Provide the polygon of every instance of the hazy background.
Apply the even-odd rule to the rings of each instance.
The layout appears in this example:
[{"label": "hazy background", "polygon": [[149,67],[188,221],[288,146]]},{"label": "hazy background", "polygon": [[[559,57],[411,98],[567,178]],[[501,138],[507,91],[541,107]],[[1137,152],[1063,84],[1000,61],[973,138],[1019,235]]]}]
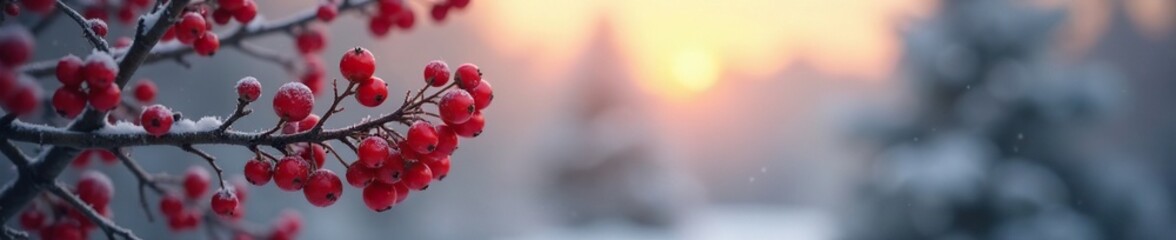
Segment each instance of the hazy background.
[{"label": "hazy background", "polygon": [[[325,53],[330,78],[340,77],[333,64],[341,52],[358,45],[372,49],[380,63],[376,74],[389,82],[392,95],[419,87],[421,68],[430,60],[478,63],[496,91],[484,135],[462,142],[449,177],[390,211],[375,214],[363,206],[359,190],[346,186],[343,198],[331,208],[313,208],[300,193],[284,193],[271,186],[251,188],[246,220],[266,225],[284,208],[300,209],[306,221],[302,239],[1088,239],[1157,239],[1155,230],[1173,226],[1171,200],[1176,115],[1169,111],[1176,87],[1176,3],[1164,0],[945,0],[905,0],[578,1],[478,0],[440,24],[427,19],[427,9],[417,3],[417,26],[376,40],[367,33],[367,21],[347,14],[332,23]],[[191,70],[168,61],[140,70],[135,78],[152,78],[162,90],[157,101],[190,116],[230,114],[234,102],[233,81],[250,74],[263,82],[265,95],[298,76],[225,47],[213,58],[190,57]],[[958,104],[936,107],[947,96],[970,96],[964,90],[987,91],[979,102],[1001,101],[999,88],[966,81],[945,89],[933,83],[950,75],[964,79],[1013,78],[968,70],[990,67],[968,59],[1013,59],[1014,75],[1030,86],[1053,78],[1045,88],[1021,88],[1011,104]],[[133,179],[122,166],[102,166],[116,181],[115,219],[147,238],[205,239],[204,230],[171,235],[162,221],[148,223],[142,216]],[[204,160],[170,147],[135,148],[135,156],[150,171],[176,174]],[[38,44],[37,60],[84,53],[80,39],[70,39],[76,29],[61,20]],[[1040,186],[1045,190],[1030,188],[1027,198],[1054,201],[1005,215],[1001,186]],[[337,128],[396,108],[394,104],[367,109],[347,100],[347,109],[326,124]],[[242,147],[207,146],[229,173],[238,173],[251,154]],[[278,19],[313,5],[314,1],[261,1],[261,18]],[[268,104],[255,104],[256,113],[237,123],[236,129],[266,129],[276,121]],[[1034,105],[1037,112],[1070,108],[1069,102],[1079,102],[1076,113],[1045,122],[1014,109]],[[294,56],[293,39],[280,35],[252,41]],[[971,120],[988,118],[1024,124],[1010,133]],[[1082,123],[1059,129],[1036,128],[1076,119]],[[1099,204],[1151,206],[1138,211],[1128,211]],[[884,214],[877,209],[899,209],[910,217]],[[1005,47],[987,48],[985,43],[1005,39]],[[1066,175],[1069,166],[1081,166],[1082,174]],[[1082,191],[1088,185],[1120,192]],[[329,160],[326,166],[341,174],[344,168]],[[999,182],[1026,171],[1019,182]],[[127,35],[129,30],[116,27],[111,36]],[[315,112],[325,111],[327,103],[322,96]],[[1005,145],[1012,138],[1033,143]],[[1008,158],[1048,159],[1039,162],[1012,160]],[[1063,138],[1067,144],[1041,144]],[[1099,201],[1089,196],[1117,196]]]}]

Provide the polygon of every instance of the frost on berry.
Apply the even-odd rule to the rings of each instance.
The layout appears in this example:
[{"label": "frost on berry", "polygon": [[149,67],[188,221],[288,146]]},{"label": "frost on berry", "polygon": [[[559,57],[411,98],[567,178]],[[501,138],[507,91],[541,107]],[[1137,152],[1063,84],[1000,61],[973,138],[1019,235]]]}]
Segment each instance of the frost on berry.
[{"label": "frost on berry", "polygon": [[304,186],[306,179],[309,174],[310,166],[305,160],[297,156],[286,156],[279,161],[275,167],[273,179],[276,185],[281,189],[287,191],[294,191],[301,190]]},{"label": "frost on berry", "polygon": [[328,169],[320,168],[310,175],[303,189],[304,195],[311,204],[318,207],[326,207],[334,204],[342,196],[342,182],[334,172]]},{"label": "frost on berry", "polygon": [[239,209],[239,204],[240,202],[234,191],[222,188],[212,195],[210,202],[210,205],[213,211],[219,215],[224,216],[236,216]]},{"label": "frost on berry", "polygon": [[252,102],[258,99],[261,95],[261,85],[259,81],[255,78],[251,76],[247,76],[239,80],[236,84],[236,91],[238,94],[239,99],[243,100],[247,102]]},{"label": "frost on berry", "polygon": [[368,168],[377,168],[383,165],[385,159],[388,155],[390,150],[387,141],[379,137],[373,136],[366,138],[360,142],[357,148],[358,163],[359,163]]},{"label": "frost on berry", "polygon": [[482,74],[480,70],[476,65],[469,63],[465,63],[458,67],[455,74],[454,78],[460,88],[468,90],[478,86],[482,79]]},{"label": "frost on berry", "polygon": [[104,87],[112,85],[119,70],[117,63],[110,55],[104,52],[95,51],[86,58],[84,68],[84,75],[86,80],[90,87]]},{"label": "frost on berry", "polygon": [[466,122],[472,116],[476,109],[474,98],[465,90],[457,89],[452,89],[443,94],[438,105],[440,115],[443,121],[448,124],[458,124]]},{"label": "frost on berry", "polygon": [[55,72],[58,79],[64,86],[79,88],[84,80],[84,76],[82,72],[82,68],[84,63],[81,58],[71,54],[60,58],[57,65],[56,64]]},{"label": "frost on berry", "polygon": [[210,182],[209,172],[203,168],[197,166],[193,166],[188,168],[188,169],[185,173],[183,181],[183,187],[185,195],[188,199],[199,199],[208,189]]},{"label": "frost on berry", "polygon": [[144,108],[140,117],[140,123],[148,134],[155,136],[161,136],[167,133],[171,129],[174,119],[171,110],[161,105],[156,104]]},{"label": "frost on berry", "polygon": [[313,108],[314,98],[313,94],[307,86],[301,83],[295,82],[291,82],[285,84],[280,87],[275,95],[273,102],[273,107],[277,115],[283,120],[289,122],[300,121],[306,118],[311,112]]},{"label": "frost on berry", "polygon": [[99,37],[104,37],[107,35],[108,31],[108,27],[106,23],[106,22],[101,19],[90,19],[85,22],[90,25],[90,29]]},{"label": "frost on berry", "polygon": [[17,24],[10,24],[0,28],[0,49],[5,50],[0,52],[0,65],[9,66],[18,66],[28,61],[32,56],[34,48],[34,39],[32,35],[24,26]]},{"label": "frost on berry", "polygon": [[104,174],[100,172],[92,170],[88,170],[82,174],[77,184],[77,189],[76,189],[78,196],[82,201],[87,203],[96,208],[104,208],[109,204],[114,193],[113,185],[110,179]]},{"label": "frost on berry", "polygon": [[432,86],[436,87],[440,87],[446,85],[450,80],[450,71],[448,65],[444,61],[438,60],[433,60],[426,65],[424,71],[424,81]]}]

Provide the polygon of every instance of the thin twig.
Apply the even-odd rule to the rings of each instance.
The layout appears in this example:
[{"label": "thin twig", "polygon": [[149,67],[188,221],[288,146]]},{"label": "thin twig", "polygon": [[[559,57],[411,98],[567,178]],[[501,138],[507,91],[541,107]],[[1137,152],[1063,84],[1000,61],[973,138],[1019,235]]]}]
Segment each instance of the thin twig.
[{"label": "thin twig", "polygon": [[217,130],[219,132],[223,132],[229,128],[234,122],[247,115],[253,112],[252,110],[246,108],[250,102],[243,99],[238,99],[238,103],[235,110],[233,114],[229,116],[229,118],[224,122],[222,124]]},{"label": "thin twig", "polygon": [[334,148],[330,145],[325,142],[321,142],[323,143],[316,143],[322,146],[333,154],[336,159],[345,167],[349,167],[351,165],[342,159],[342,158]]},{"label": "thin twig", "polygon": [[61,182],[46,183],[44,187],[45,188],[55,195],[69,203],[71,205],[77,210],[85,215],[93,223],[103,229],[109,239],[114,239],[114,236],[117,235],[126,239],[140,239],[128,230],[116,225],[108,219],[100,214],[64,187]]},{"label": "thin twig", "polygon": [[261,136],[269,136],[281,129],[286,122],[285,120],[279,120],[274,128],[271,129],[261,134]]},{"label": "thin twig", "polygon": [[322,128],[327,120],[336,112],[341,111],[341,109],[337,109],[339,103],[343,101],[346,97],[356,93],[355,88],[357,86],[356,82],[348,81],[349,82],[346,88],[341,95],[339,92],[338,85],[338,81],[337,79],[332,82],[333,87],[334,97],[333,101],[327,111],[314,126],[308,132],[314,133],[318,133],[322,131]]},{"label": "thin twig", "polygon": [[138,180],[139,184],[138,188],[139,192],[139,199],[144,212],[147,216],[149,222],[154,222],[154,218],[152,214],[144,192],[145,187],[149,187],[158,194],[163,194],[164,192],[163,188],[156,183],[154,177],[148,173],[135,161],[128,156],[127,153],[115,148],[113,149],[109,149],[132,173]]},{"label": "thin twig", "polygon": [[221,188],[225,188],[225,182],[223,178],[223,171],[220,166],[216,164],[215,157],[207,153],[195,148],[191,145],[184,145],[180,148],[187,152],[192,153],[201,157],[204,158],[215,171],[217,175]]},{"label": "thin twig", "polygon": [[235,46],[238,50],[246,55],[265,61],[274,63],[280,66],[288,72],[292,72],[297,68],[295,62],[291,57],[280,54],[276,51],[260,46],[246,42],[241,42]]},{"label": "thin twig", "polygon": [[74,20],[82,29],[84,37],[97,49],[103,52],[108,52],[110,51],[106,41],[92,30],[90,22],[79,13],[66,4],[65,4],[63,0],[57,0],[56,3],[57,7],[63,12]]}]

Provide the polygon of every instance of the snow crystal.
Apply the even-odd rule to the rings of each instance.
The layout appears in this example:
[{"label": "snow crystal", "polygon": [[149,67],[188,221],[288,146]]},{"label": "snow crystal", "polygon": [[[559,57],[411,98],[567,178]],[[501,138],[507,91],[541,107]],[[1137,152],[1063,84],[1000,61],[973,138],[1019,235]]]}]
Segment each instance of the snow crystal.
[{"label": "snow crystal", "polygon": [[158,11],[147,14],[144,14],[144,15],[140,17],[140,21],[142,21],[144,25],[145,26],[150,27],[154,26],[160,17],[160,13],[165,12],[163,11]]},{"label": "snow crystal", "polygon": [[311,102],[315,101],[314,100],[314,96],[310,89],[304,84],[300,82],[290,82],[282,85],[278,90],[277,95],[287,95],[290,97],[296,98],[300,100],[307,99]]},{"label": "snow crystal", "polygon": [[172,127],[170,131],[172,133],[188,133],[212,131],[220,127],[223,123],[218,117],[206,116],[195,122],[189,119],[185,119],[175,123]]},{"label": "snow crystal", "polygon": [[254,77],[252,76],[246,76],[238,81],[236,84],[238,86],[245,84],[251,84],[255,83],[258,85],[260,85],[259,81]]},{"label": "snow crystal", "polygon": [[119,121],[114,124],[105,126],[104,128],[98,130],[97,132],[101,134],[131,135],[132,134],[145,134],[146,132],[142,127],[126,121]]},{"label": "snow crystal", "polygon": [[104,52],[94,49],[92,53],[87,57],[86,61],[87,63],[95,61],[98,61],[113,72],[117,72],[119,70],[117,62],[108,53]]}]

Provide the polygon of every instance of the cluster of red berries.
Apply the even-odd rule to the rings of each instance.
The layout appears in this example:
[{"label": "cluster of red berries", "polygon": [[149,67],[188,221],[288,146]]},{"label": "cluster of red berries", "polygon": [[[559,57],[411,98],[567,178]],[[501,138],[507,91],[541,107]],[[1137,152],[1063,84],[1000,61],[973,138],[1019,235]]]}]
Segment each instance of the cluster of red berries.
[{"label": "cluster of red berries", "polygon": [[102,161],[102,163],[109,165],[112,164],[117,163],[118,159],[114,153],[108,150],[104,149],[87,149],[81,151],[74,159],[71,163],[71,166],[80,169],[87,167],[92,158],[96,157]]},{"label": "cluster of red berries", "polygon": [[[39,234],[42,239],[52,239],[75,240],[87,239],[88,232],[96,228],[95,224],[79,210],[69,205],[64,200],[47,196],[42,199],[44,204],[39,204],[35,202],[21,213],[19,222],[22,228]],[[114,191],[111,181],[106,175],[100,172],[90,170],[82,173],[79,180],[74,188],[73,192],[83,203],[87,204],[99,214],[108,218],[112,217],[109,207]]]},{"label": "cluster of red berries", "polygon": [[0,27],[0,75],[0,105],[6,112],[19,115],[26,115],[36,110],[43,90],[31,77],[19,73],[18,69],[32,57],[34,44],[33,37],[24,27],[17,25]]},{"label": "cluster of red berries", "polygon": [[444,0],[434,4],[430,11],[431,16],[434,20],[438,22],[442,22],[447,16],[449,11],[452,11],[456,9],[463,9],[468,6],[471,0]]},{"label": "cluster of red berries", "polygon": [[114,82],[119,70],[115,60],[108,54],[96,51],[84,60],[74,55],[67,55],[59,60],[56,69],[56,75],[62,86],[54,92],[52,103],[58,115],[67,118],[74,118],[84,110],[87,103],[96,110],[103,111],[110,111],[117,107],[121,101],[121,88]]},{"label": "cluster of red berries", "polygon": [[298,51],[301,55],[305,66],[303,70],[300,82],[308,87],[315,96],[319,95],[326,81],[326,68],[320,55],[327,45],[328,38],[323,28],[317,25],[309,25],[296,30],[295,43]]},{"label": "cluster of red berries", "polygon": [[[205,56],[211,56],[219,49],[220,43],[218,35],[212,31],[213,26],[212,22],[206,21],[207,9],[202,7],[188,9],[188,11],[181,15],[178,21],[164,33],[161,40],[166,41],[174,39],[183,44],[191,45],[197,54]],[[256,13],[256,9],[254,9],[254,16]]]}]

